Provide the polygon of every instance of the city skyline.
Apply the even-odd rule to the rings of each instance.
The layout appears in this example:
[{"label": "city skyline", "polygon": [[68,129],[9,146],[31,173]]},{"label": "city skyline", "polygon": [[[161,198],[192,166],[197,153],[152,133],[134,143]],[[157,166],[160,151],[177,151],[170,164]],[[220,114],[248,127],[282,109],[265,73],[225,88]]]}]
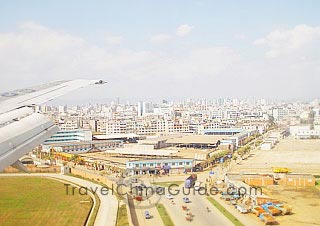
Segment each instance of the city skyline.
[{"label": "city skyline", "polygon": [[165,0],[159,1],[137,0],[57,0],[53,1],[33,0],[0,1],[0,225],[101,226],[192,226],[313,225],[320,220],[320,103],[319,85],[320,81],[320,0],[265,0],[261,1],[243,0]]},{"label": "city skyline", "polygon": [[58,1],[53,3],[13,1],[1,4],[0,11],[2,17],[0,24],[0,71],[1,77],[0,92],[7,91],[53,80],[81,78],[103,78],[109,82],[105,87],[88,88],[85,93],[80,90],[58,100],[66,103],[80,100],[84,103],[97,102],[118,97],[123,99],[144,100],[168,98],[176,99],[197,98],[216,98],[220,97],[239,98],[249,97],[287,100],[294,99],[308,100],[319,97],[317,90],[320,68],[319,40],[320,34],[319,16],[317,10],[319,3],[315,1],[295,1],[285,2],[270,1],[255,3],[243,1],[241,5],[234,1],[223,3],[204,1],[170,2],[152,3],[145,1],[140,1],[134,4],[126,1],[119,5],[113,1],[89,3],[82,1],[63,3]]}]

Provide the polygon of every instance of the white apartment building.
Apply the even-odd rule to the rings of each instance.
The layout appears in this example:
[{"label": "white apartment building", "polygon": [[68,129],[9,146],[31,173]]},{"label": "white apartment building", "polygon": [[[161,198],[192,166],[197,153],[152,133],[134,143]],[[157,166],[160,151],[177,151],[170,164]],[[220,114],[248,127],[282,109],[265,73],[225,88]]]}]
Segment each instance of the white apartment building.
[{"label": "white apartment building", "polygon": [[65,114],[67,111],[67,106],[63,105],[64,106],[59,106],[58,109],[59,114]]},{"label": "white apartment building", "polygon": [[64,119],[66,120],[61,120],[59,124],[60,129],[64,131],[73,130],[75,130],[79,128],[79,121],[76,119]]},{"label": "white apartment building", "polygon": [[44,143],[45,144],[51,143],[70,142],[88,141],[92,141],[92,134],[91,130],[76,129],[78,130],[59,131],[54,135],[47,139]]},{"label": "white apartment building", "polygon": [[107,120],[103,119],[99,120],[97,120],[97,132],[99,133],[106,134],[106,126]]},{"label": "white apartment building", "polygon": [[298,112],[294,109],[290,108],[278,107],[280,108],[274,108],[272,111],[272,115],[276,121],[280,121],[284,119],[289,117],[293,117],[298,116]]},{"label": "white apartment building", "polygon": [[135,129],[135,127],[134,122],[127,120],[107,120],[105,124],[106,132],[104,133],[109,134],[118,134],[133,133]]},{"label": "white apartment building", "polygon": [[320,125],[316,125],[313,127],[310,125],[293,125],[295,126],[290,126],[290,133],[294,138],[299,139],[320,138]]},{"label": "white apartment building", "polygon": [[152,103],[148,102],[140,101],[138,103],[138,108],[137,110],[138,116],[142,116],[148,113],[153,113],[153,107]]}]

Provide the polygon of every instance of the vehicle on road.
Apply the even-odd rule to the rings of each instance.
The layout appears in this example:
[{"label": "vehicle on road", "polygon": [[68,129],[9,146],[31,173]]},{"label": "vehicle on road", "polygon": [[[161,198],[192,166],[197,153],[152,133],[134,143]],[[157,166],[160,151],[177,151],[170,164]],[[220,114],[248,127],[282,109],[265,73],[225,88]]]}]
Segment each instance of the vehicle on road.
[{"label": "vehicle on road", "polygon": [[199,191],[201,189],[201,185],[200,187],[201,183],[200,181],[196,181],[194,187],[195,191]]},{"label": "vehicle on road", "polygon": [[151,217],[151,216],[148,210],[146,210],[144,214],[145,215],[145,219],[150,219]]},{"label": "vehicle on road", "polygon": [[190,199],[187,197],[183,197],[183,202],[186,203],[190,203]]},{"label": "vehicle on road", "polygon": [[167,194],[165,197],[168,199],[174,199],[174,198],[171,194]]},{"label": "vehicle on road", "polygon": [[248,210],[246,206],[242,205],[236,205],[236,209],[241,213],[248,213]]},{"label": "vehicle on road", "polygon": [[185,188],[190,188],[194,186],[197,179],[197,175],[195,174],[193,174],[189,176],[185,181]]}]

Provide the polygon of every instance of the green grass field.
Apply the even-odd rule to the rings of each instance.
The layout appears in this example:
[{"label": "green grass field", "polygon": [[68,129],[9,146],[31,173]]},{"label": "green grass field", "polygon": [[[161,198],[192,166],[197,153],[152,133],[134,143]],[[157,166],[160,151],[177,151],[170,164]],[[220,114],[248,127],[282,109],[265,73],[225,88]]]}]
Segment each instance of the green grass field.
[{"label": "green grass field", "polygon": [[129,226],[127,213],[127,209],[125,204],[121,205],[118,209],[117,222],[116,226]]},{"label": "green grass field", "polygon": [[65,225],[72,226],[84,225],[92,206],[92,200],[90,196],[86,195],[81,195],[77,192],[73,195],[66,195],[66,190],[64,184],[61,182],[45,178],[31,177],[0,177],[0,225],[3,226],[28,225],[39,225],[61,226]]},{"label": "green grass field", "polygon": [[215,200],[213,198],[209,197],[206,198],[209,200],[210,204],[211,203],[226,217],[236,226],[244,226],[241,222],[228,211],[221,205]]},{"label": "green grass field", "polygon": [[163,222],[165,226],[174,226],[174,225],[168,213],[167,212],[167,211],[163,205],[161,204],[157,204],[156,207]]}]

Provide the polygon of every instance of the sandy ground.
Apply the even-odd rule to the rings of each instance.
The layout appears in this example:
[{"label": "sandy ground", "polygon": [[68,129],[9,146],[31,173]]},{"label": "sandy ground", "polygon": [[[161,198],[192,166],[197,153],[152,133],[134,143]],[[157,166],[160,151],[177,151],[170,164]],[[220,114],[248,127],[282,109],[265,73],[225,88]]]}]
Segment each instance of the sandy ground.
[{"label": "sandy ground", "polygon": [[264,192],[274,198],[289,204],[293,207],[293,213],[290,215],[281,216],[277,216],[276,219],[281,225],[286,226],[303,226],[320,225],[320,190],[314,187],[310,188],[299,189],[279,186],[271,186],[264,190]]},{"label": "sandy ground", "polygon": [[231,172],[272,172],[271,167],[287,167],[292,170],[293,173],[309,173],[317,175],[320,175],[320,140],[297,140],[290,137],[281,141],[276,145],[274,149],[270,150],[258,150],[252,153],[250,157],[246,160],[237,165],[232,168]]},{"label": "sandy ground", "polygon": [[[278,142],[273,150],[257,150],[252,152],[250,157],[246,160],[241,161],[239,165],[234,165],[230,171],[239,173],[242,172],[272,173],[272,167],[287,167],[294,173],[308,173],[316,175],[320,175],[320,140],[298,140],[290,137]],[[291,226],[303,226],[320,225],[320,191],[319,186],[310,188],[301,188],[277,186],[269,186],[264,189],[264,193],[269,196],[291,205],[293,208],[293,212],[291,215],[281,216],[277,216],[276,219],[280,225]]]}]

